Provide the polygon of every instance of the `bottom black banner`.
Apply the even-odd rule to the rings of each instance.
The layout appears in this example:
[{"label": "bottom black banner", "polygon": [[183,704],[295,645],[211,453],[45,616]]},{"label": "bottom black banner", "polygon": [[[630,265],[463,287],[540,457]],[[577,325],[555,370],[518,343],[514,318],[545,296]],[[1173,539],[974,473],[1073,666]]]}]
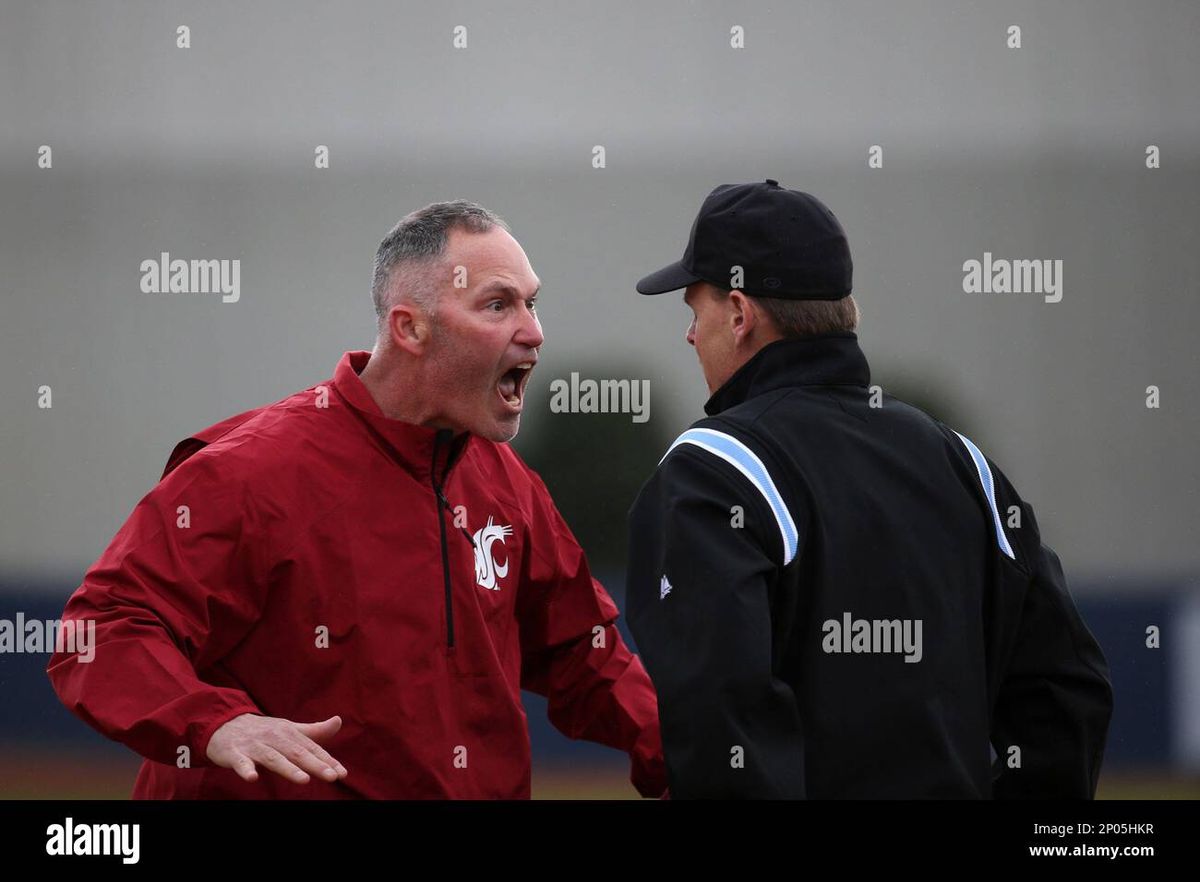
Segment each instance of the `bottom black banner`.
[{"label": "bottom black banner", "polygon": [[660,866],[670,870],[717,855],[741,872],[772,872],[762,862],[798,859],[795,872],[807,872],[827,862],[856,871],[877,866],[908,873],[924,869],[984,867],[1011,865],[1073,867],[1087,873],[1101,865],[1121,867],[1124,872],[1182,864],[1195,813],[1195,803],[1145,801],[1070,803],[849,802],[692,803],[650,800],[621,802],[345,803],[0,802],[0,845],[6,870],[37,862],[66,871],[136,872],[138,868],[175,871],[350,868],[371,860],[388,861],[402,874],[418,868],[459,873],[465,869],[554,871],[591,866],[604,873]]}]

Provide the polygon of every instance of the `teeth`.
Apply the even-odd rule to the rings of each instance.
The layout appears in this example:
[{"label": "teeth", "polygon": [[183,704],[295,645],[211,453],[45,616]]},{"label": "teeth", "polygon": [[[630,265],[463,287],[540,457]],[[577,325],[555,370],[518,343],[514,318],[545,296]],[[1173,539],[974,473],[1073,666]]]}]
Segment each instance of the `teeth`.
[{"label": "teeth", "polygon": [[533,362],[525,362],[515,366],[516,368],[528,370],[533,368]]}]

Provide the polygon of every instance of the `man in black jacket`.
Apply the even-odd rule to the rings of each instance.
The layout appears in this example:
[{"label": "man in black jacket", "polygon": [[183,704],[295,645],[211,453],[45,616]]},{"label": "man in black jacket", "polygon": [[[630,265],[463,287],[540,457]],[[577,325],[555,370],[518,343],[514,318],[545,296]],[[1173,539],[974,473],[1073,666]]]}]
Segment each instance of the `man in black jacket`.
[{"label": "man in black jacket", "polygon": [[1001,472],[972,442],[925,413],[874,388],[855,333],[859,313],[850,294],[852,265],[843,228],[820,200],[769,181],[713,189],[696,219],[683,259],[638,282],[643,295],[682,289],[695,316],[686,338],[696,349],[711,396],[703,418],[676,439],[631,508],[628,622],[657,691],[671,797],[897,798],[1094,797],[1113,704],[1107,664],[1070,598],[1057,555],[1043,544],[1033,512]]}]

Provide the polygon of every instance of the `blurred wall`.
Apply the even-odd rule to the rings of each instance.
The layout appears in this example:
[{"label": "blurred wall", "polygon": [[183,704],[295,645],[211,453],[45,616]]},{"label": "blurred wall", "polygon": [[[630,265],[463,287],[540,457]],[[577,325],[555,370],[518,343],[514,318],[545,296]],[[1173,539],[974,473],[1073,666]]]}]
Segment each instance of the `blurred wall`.
[{"label": "blurred wall", "polygon": [[[619,491],[634,489],[672,436],[699,415],[705,397],[679,297],[638,298],[632,282],[680,255],[696,208],[714,184],[770,178],[820,196],[845,224],[854,254],[863,343],[878,383],[931,409],[978,442],[1030,500],[1069,573],[1195,572],[1197,552],[1196,262],[1200,159],[1199,6],[1182,2],[941,3],[443,3],[4,3],[0,8],[0,305],[0,571],[78,579],[156,477],[173,442],[204,425],[328,378],[342,350],[371,347],[370,267],[377,242],[401,215],[434,199],[471,197],[506,215],[544,283],[540,304],[548,339],[518,446],[545,468],[572,452],[550,442],[557,425],[615,426],[631,449]],[[587,372],[652,379],[651,421],[629,427],[628,417],[550,414],[548,383],[586,365]],[[218,296],[142,294],[139,264],[166,251],[174,257],[241,259],[241,300],[223,304]],[[1064,260],[1063,299],[962,293],[962,263],[988,251],[998,257]],[[601,499],[618,532],[630,499]],[[1145,168],[1146,145],[1161,147],[1162,168]],[[314,169],[315,146],[330,147],[331,168]],[[1008,25],[1022,26],[1022,49],[1005,47]],[[53,147],[53,169],[37,168],[39,146]],[[191,49],[175,48],[179,24],[191,27]],[[883,147],[883,168],[867,168],[869,146]],[[730,48],[731,26],[745,28],[745,49]],[[454,26],[467,27],[468,48],[452,48]],[[1161,408],[1144,406],[1150,384],[1161,387]],[[37,407],[40,385],[52,387],[53,408]],[[593,146],[605,146],[607,167],[592,168]]]}]

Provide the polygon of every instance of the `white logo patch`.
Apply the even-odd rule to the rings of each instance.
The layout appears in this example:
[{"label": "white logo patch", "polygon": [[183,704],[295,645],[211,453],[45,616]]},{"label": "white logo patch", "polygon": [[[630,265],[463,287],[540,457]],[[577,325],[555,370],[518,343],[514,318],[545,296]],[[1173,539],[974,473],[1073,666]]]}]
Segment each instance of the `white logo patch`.
[{"label": "white logo patch", "polygon": [[664,599],[672,590],[672,586],[665,574],[661,577],[660,588],[660,600]]},{"label": "white logo patch", "polygon": [[497,580],[506,577],[509,569],[509,562],[507,557],[502,565],[497,563],[492,554],[492,546],[498,539],[503,545],[505,539],[513,534],[513,528],[509,526],[495,525],[493,517],[489,516],[486,526],[474,533],[475,571],[477,583],[480,587],[490,590],[501,590]]}]

